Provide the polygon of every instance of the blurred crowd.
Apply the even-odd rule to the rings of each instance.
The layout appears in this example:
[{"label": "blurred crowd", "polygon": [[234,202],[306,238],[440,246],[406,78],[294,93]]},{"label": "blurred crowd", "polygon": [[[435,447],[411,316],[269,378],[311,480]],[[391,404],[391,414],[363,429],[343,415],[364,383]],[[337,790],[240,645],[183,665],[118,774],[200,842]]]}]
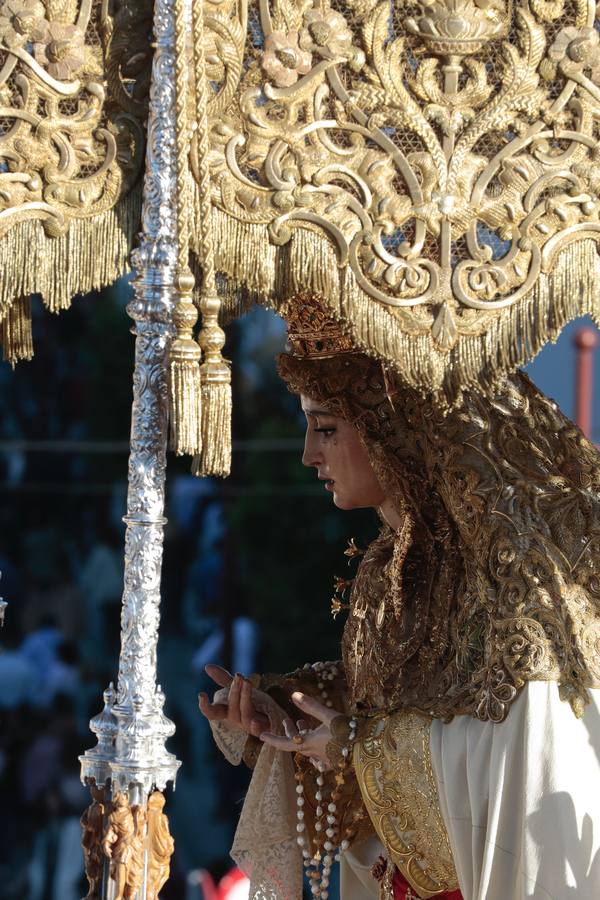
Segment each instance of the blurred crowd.
[{"label": "blurred crowd", "polygon": [[[119,607],[122,588],[122,536],[107,514],[96,518],[96,530],[78,559],[73,545],[67,555],[57,528],[32,521],[23,535],[18,559],[0,558],[1,594],[9,601],[5,626],[0,635],[0,807],[10,825],[0,846],[0,898],[6,900],[74,900],[85,895],[79,819],[88,802],[88,791],[80,784],[78,755],[94,742],[87,723],[99,711],[103,689],[116,677],[119,640]],[[169,800],[173,830],[194,831],[194,822],[188,822],[190,794],[195,798],[195,811],[219,824],[211,840],[186,852],[186,840],[178,841],[182,852],[175,860],[173,877],[164,897],[202,897],[186,883],[186,873],[198,866],[222,865],[232,831],[234,807],[245,787],[243,771],[234,779],[214,777],[223,771],[194,702],[198,689],[207,687],[203,666],[209,659],[242,671],[253,671],[259,630],[250,616],[235,613],[234,566],[217,499],[199,499],[187,530],[178,529],[177,508],[171,510],[172,523],[165,546],[165,557],[187,561],[189,565],[165,565],[163,635],[159,664],[161,682],[172,699],[170,713],[178,727],[173,749],[186,763],[184,806],[178,810],[179,792]],[[208,778],[217,787],[207,791]]]},{"label": "blurred crowd", "polygon": [[[78,756],[95,742],[88,721],[101,710],[103,689],[117,677],[123,568],[123,540],[133,347],[124,310],[126,287],[102,297],[87,297],[58,319],[34,307],[35,359],[16,368],[0,365],[0,481],[4,489],[0,513],[0,594],[8,603],[4,627],[0,632],[0,807],[2,814],[0,849],[0,900],[75,900],[86,895],[79,818],[89,802],[88,790],[80,784]],[[170,477],[162,591],[159,677],[168,697],[167,710],[178,729],[170,748],[186,763],[177,790],[167,801],[177,847],[172,876],[163,896],[199,900],[204,896],[194,872],[205,869],[216,886],[231,865],[226,857],[234,827],[235,804],[246,788],[243,771],[230,780],[217,777],[224,770],[196,704],[197,692],[208,687],[203,665],[208,659],[249,671],[254,669],[259,628],[241,607],[236,560],[217,485],[194,479],[181,467]],[[203,841],[197,840],[197,815],[214,824]],[[113,452],[101,452],[106,441],[114,443]]]}]

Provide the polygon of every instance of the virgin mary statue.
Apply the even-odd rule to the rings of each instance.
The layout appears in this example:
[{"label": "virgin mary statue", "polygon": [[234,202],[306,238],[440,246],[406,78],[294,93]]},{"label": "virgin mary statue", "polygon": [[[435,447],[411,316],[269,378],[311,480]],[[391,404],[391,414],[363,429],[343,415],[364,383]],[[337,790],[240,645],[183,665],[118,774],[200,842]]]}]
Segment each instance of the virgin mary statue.
[{"label": "virgin mary statue", "polygon": [[357,352],[340,326],[327,320],[316,298],[309,295],[289,308],[289,351],[279,359],[280,375],[300,398],[308,421],[303,463],[314,467],[338,507],[374,506],[382,519],[380,534],[363,553],[353,542],[346,553],[359,562],[354,583],[340,585],[339,608],[349,606],[339,661],[313,663],[285,676],[231,677],[221,669],[208,669],[222,687],[212,702],[199,700],[219,746],[233,764],[244,761],[254,769],[232,848],[233,857],[250,878],[251,900],[300,900],[305,872],[315,898],[329,898],[331,867],[340,858],[342,900],[373,897],[484,900],[597,900],[600,893],[600,462],[596,449],[521,372],[509,377],[491,398],[469,392],[445,418],[372,358]]}]

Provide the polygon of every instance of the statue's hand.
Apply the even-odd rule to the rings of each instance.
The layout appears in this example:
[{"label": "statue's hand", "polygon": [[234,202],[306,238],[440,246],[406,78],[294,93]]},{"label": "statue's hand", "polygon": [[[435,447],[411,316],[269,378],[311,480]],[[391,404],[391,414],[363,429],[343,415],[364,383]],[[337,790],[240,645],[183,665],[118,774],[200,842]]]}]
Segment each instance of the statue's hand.
[{"label": "statue's hand", "polygon": [[199,707],[204,716],[211,721],[226,721],[234,727],[244,731],[248,734],[259,736],[269,725],[269,718],[256,710],[253,698],[257,692],[252,686],[251,682],[238,673],[234,677],[225,669],[217,665],[209,664],[204,668],[206,672],[219,687],[229,688],[229,694],[226,702],[215,703],[210,701],[207,694],[203,692],[199,694]]},{"label": "statue's hand", "polygon": [[274,748],[287,752],[299,753],[308,758],[323,771],[328,771],[333,768],[327,752],[327,746],[332,739],[331,722],[338,717],[341,713],[300,692],[294,692],[291,697],[295,705],[304,713],[321,722],[319,726],[313,729],[307,729],[305,720],[300,719],[296,724],[290,719],[284,719],[285,737],[266,732],[260,733],[260,739]]}]

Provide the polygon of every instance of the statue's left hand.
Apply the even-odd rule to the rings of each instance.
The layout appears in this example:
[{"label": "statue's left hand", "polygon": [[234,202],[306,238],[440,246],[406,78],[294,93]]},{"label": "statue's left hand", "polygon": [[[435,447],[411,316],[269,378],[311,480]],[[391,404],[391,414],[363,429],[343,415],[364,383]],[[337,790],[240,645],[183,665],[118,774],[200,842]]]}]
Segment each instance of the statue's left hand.
[{"label": "statue's left hand", "polygon": [[281,751],[299,753],[308,758],[323,771],[331,770],[332,766],[327,754],[327,745],[332,739],[331,722],[342,713],[326,706],[317,700],[299,692],[293,692],[292,701],[303,713],[316,719],[323,724],[313,729],[307,729],[305,720],[300,719],[296,723],[291,719],[283,720],[286,736],[279,736],[269,732],[261,732],[260,739],[265,743]]}]

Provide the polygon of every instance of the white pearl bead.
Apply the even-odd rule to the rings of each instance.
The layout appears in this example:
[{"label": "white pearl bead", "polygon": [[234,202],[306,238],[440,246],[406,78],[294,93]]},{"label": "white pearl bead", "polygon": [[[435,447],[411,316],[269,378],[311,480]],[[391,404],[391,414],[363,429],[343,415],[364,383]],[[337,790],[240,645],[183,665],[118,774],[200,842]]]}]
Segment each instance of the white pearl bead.
[{"label": "white pearl bead", "polygon": [[322,900],[327,900],[328,896],[328,891],[326,890],[322,890],[321,892],[321,896]]},{"label": "white pearl bead", "polygon": [[322,774],[319,774],[316,779],[316,781],[317,785],[322,786],[324,783],[324,779]]},{"label": "white pearl bead", "polygon": [[324,690],[320,693],[322,693],[322,696],[325,700],[328,696],[328,693]]},{"label": "white pearl bead", "polygon": [[303,794],[304,790],[303,786],[300,783],[296,788],[296,793],[299,795]]},{"label": "white pearl bead", "polygon": [[322,825],[320,822],[316,822],[314,826],[315,827],[315,831],[320,832],[322,829]]},{"label": "white pearl bead", "polygon": [[309,851],[305,849],[303,851],[303,857],[305,861],[309,861],[311,856]]},{"label": "white pearl bead", "polygon": [[298,796],[297,799],[297,805],[300,807],[304,806],[305,800],[303,796]]},{"label": "white pearl bead", "polygon": [[342,752],[343,757],[346,758],[347,758],[349,754],[349,750],[348,747],[343,747]]},{"label": "white pearl bead", "polygon": [[335,834],[335,830],[331,827],[326,829],[326,833],[327,837],[332,838],[333,838]]},{"label": "white pearl bead", "polygon": [[329,880],[327,877],[323,877],[325,878],[322,878],[321,883],[322,887],[328,887],[329,885]]},{"label": "white pearl bead", "polygon": [[298,820],[303,820],[304,818],[304,811],[300,809],[298,810],[297,811],[297,816]]},{"label": "white pearl bead", "polygon": [[321,806],[319,804],[316,809],[316,814],[319,818],[323,813],[323,810]]},{"label": "white pearl bead", "polygon": [[325,705],[327,706],[325,707],[332,708],[333,706],[333,704],[331,700],[327,700]]},{"label": "white pearl bead", "polygon": [[297,831],[301,833],[302,832],[305,830],[305,825],[303,822],[299,822],[296,827]]},{"label": "white pearl bead", "polygon": [[339,853],[338,852],[335,856],[335,861],[338,862],[339,862],[341,858]]},{"label": "white pearl bead", "polygon": [[324,687],[324,683],[321,681],[320,683],[319,681],[317,686],[319,690],[322,690]]},{"label": "white pearl bead", "polygon": [[305,843],[305,839],[303,836],[299,835],[296,840],[297,840],[297,844],[302,847]]},{"label": "white pearl bead", "polygon": [[344,850],[348,849],[349,845],[349,841],[347,839],[343,839],[341,843],[341,849]]},{"label": "white pearl bead", "polygon": [[336,812],[336,810],[337,808],[335,803],[334,802],[330,802],[328,806],[328,811],[332,813]]},{"label": "white pearl bead", "polygon": [[[326,854],[323,859],[323,862],[326,867],[331,867],[333,860],[332,856],[330,854]],[[325,844],[325,849],[329,849],[326,846]]]},{"label": "white pearl bead", "polygon": [[333,844],[330,842],[332,841],[326,841],[324,844],[324,848],[326,851],[330,851],[333,850]]}]

